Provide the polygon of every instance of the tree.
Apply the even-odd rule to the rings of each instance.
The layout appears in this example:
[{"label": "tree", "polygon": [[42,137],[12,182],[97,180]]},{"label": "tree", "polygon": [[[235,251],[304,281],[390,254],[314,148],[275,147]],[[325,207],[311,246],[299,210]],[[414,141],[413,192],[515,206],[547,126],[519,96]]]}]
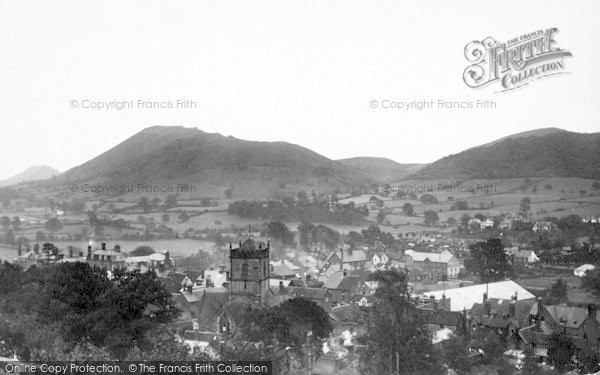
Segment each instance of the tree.
[{"label": "tree", "polygon": [[155,253],[155,251],[152,247],[145,245],[138,246],[138,247],[129,253],[130,256],[145,256],[150,255]]},{"label": "tree", "polygon": [[366,374],[415,373],[417,372],[430,373],[437,369],[433,348],[430,337],[424,324],[417,315],[416,308],[410,301],[410,296],[408,291],[406,274],[396,271],[377,271],[369,276],[369,281],[375,281],[379,284],[374,295],[374,303],[368,314],[366,334],[360,339],[367,347],[361,352],[360,359],[361,373]]},{"label": "tree", "polygon": [[189,221],[190,217],[189,216],[186,212],[182,212],[178,217],[178,221],[181,223],[183,223]]},{"label": "tree", "polygon": [[562,333],[555,333],[550,337],[548,347],[548,356],[551,362],[561,373],[566,371],[570,367],[572,358],[575,352],[575,346],[569,337]]},{"label": "tree", "polygon": [[16,232],[20,230],[21,228],[22,223],[19,217],[18,216],[14,216],[11,222],[11,226],[14,231]]},{"label": "tree", "polygon": [[526,197],[522,199],[520,203],[520,211],[525,213],[529,211],[530,211],[531,208],[530,203],[531,205],[531,201],[529,197]]},{"label": "tree", "polygon": [[424,213],[425,218],[424,221],[425,225],[429,226],[437,224],[439,222],[439,218],[437,212],[433,210],[426,210]]},{"label": "tree", "polygon": [[287,227],[283,222],[270,222],[267,227],[267,232],[268,236],[277,240],[286,245],[291,245],[294,241],[294,234]]},{"label": "tree", "polygon": [[463,200],[458,200],[460,201],[456,201],[450,208],[450,210],[468,210],[469,208],[468,204],[467,202]]},{"label": "tree", "polygon": [[300,245],[304,247],[311,245],[313,242],[313,237],[312,235],[315,228],[316,227],[309,222],[307,221],[303,221],[298,225],[299,239]]},{"label": "tree", "polygon": [[404,204],[402,208],[404,217],[405,216],[413,216],[414,214],[414,210],[413,205],[407,202],[407,203]]},{"label": "tree", "polygon": [[167,209],[177,207],[177,195],[173,194],[169,195],[168,195],[165,201],[164,206]]},{"label": "tree", "polygon": [[384,220],[386,216],[386,211],[384,209],[380,209],[378,212],[377,217],[377,223],[379,224],[383,223]]},{"label": "tree", "polygon": [[536,359],[534,350],[531,345],[526,345],[523,351],[525,357],[521,369],[521,375],[538,375],[542,373]]},{"label": "tree", "polygon": [[51,232],[57,232],[61,230],[62,230],[62,224],[58,218],[51,218],[45,223],[45,227],[46,231]]},{"label": "tree", "polygon": [[478,275],[481,280],[490,281],[498,281],[503,279],[510,275],[511,269],[508,256],[505,254],[503,245],[499,239],[490,239],[484,242],[479,242],[469,246],[471,257],[470,261],[466,262],[465,266],[469,271]]},{"label": "tree", "polygon": [[163,214],[162,214],[161,218],[161,222],[164,223],[169,223],[170,219],[170,218],[169,214],[165,213]]},{"label": "tree", "polygon": [[227,199],[231,199],[233,193],[233,189],[231,188],[226,188],[224,192],[225,196]]},{"label": "tree", "polygon": [[9,229],[11,221],[9,217],[7,216],[3,216],[1,217],[0,218],[0,225],[4,231],[7,231]]},{"label": "tree", "polygon": [[560,277],[551,287],[549,293],[549,298],[552,304],[559,304],[567,301],[567,283],[562,280]]},{"label": "tree", "polygon": [[486,365],[496,363],[500,360],[505,349],[497,333],[485,327],[478,327],[473,333],[470,345],[474,349],[482,351],[483,355],[481,359],[481,363]]},{"label": "tree", "polygon": [[143,211],[144,212],[146,213],[150,211],[150,206],[148,198],[146,196],[142,196],[139,201],[139,205]]},{"label": "tree", "polygon": [[472,366],[469,356],[468,344],[465,341],[465,337],[459,336],[453,334],[449,339],[442,343],[443,362],[451,369],[455,370],[460,375],[464,375],[469,373]]},{"label": "tree", "polygon": [[419,199],[423,204],[435,204],[439,203],[437,198],[431,194],[427,194],[429,193],[425,194],[422,194]]}]

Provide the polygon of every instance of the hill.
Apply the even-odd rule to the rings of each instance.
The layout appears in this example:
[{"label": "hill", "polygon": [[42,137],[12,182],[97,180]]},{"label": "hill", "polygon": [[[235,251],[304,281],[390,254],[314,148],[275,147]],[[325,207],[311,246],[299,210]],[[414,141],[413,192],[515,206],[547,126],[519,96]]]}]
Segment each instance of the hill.
[{"label": "hill", "polygon": [[483,145],[476,147],[487,147],[496,144],[505,140],[512,139],[524,138],[536,136],[536,137],[545,136],[545,135],[558,133],[567,132],[566,130],[558,128],[552,127],[547,128],[542,128],[521,132],[517,133],[504,137]]},{"label": "hill", "polygon": [[5,180],[0,180],[0,186],[7,186],[27,181],[34,181],[47,179],[56,176],[61,175],[59,171],[53,168],[48,166],[43,165],[41,166],[34,166],[30,167],[24,171],[13,176]]},{"label": "hill", "polygon": [[460,153],[442,158],[408,177],[414,179],[429,179],[450,178],[455,179],[541,177],[567,177],[600,178],[600,133],[585,134],[563,131],[552,131],[544,135],[533,134],[508,137],[486,145],[464,151]]},{"label": "hill", "polygon": [[353,170],[363,178],[381,182],[382,183],[390,183],[402,180],[407,176],[418,171],[426,165],[422,164],[401,164],[389,159],[373,157],[354,157],[356,158],[341,159],[337,161],[348,168]]},{"label": "hill", "polygon": [[73,184],[98,184],[167,185],[173,187],[179,184],[188,184],[195,187],[194,195],[199,196],[207,195],[220,196],[226,188],[232,188],[235,197],[250,196],[270,196],[303,190],[308,192],[340,189],[347,192],[353,184],[361,183],[346,166],[300,146],[284,142],[259,142],[242,140],[215,133],[207,133],[194,128],[155,126],[142,131],[97,157],[64,173],[59,182]]}]

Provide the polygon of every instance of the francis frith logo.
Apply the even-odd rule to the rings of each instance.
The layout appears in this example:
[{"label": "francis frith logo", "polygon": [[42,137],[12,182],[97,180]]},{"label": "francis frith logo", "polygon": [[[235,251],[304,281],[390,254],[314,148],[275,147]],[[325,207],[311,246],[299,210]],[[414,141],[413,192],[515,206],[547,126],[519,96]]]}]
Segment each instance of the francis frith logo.
[{"label": "francis frith logo", "polygon": [[559,48],[555,38],[558,28],[548,28],[525,34],[502,43],[491,37],[486,38],[480,41],[473,41],[466,45],[464,52],[466,58],[471,64],[464,70],[463,79],[466,85],[472,88],[477,88],[496,83],[500,85],[498,92],[513,90],[524,86],[539,79],[566,74],[565,58],[573,56],[570,51]]}]

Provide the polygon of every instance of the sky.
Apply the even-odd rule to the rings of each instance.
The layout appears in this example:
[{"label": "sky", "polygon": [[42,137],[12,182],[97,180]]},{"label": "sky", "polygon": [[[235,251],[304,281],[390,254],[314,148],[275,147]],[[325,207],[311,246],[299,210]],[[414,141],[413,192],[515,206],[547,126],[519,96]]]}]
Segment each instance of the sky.
[{"label": "sky", "polygon": [[[387,157],[401,163],[426,163],[511,134],[542,127],[557,127],[578,132],[600,132],[600,83],[598,63],[600,59],[600,23],[595,18],[600,12],[599,1],[454,1],[398,1],[258,1],[238,0],[182,1],[178,0],[102,1],[34,1],[3,0],[0,4],[0,180],[34,165],[48,165],[64,171],[95,157],[147,127],[157,125],[179,125],[249,140],[284,141],[298,144],[333,159],[361,156]],[[463,81],[463,72],[469,64],[463,53],[467,43],[491,36],[502,42],[537,30],[557,27],[556,43],[574,55],[564,61],[569,74],[539,80],[521,89],[497,94],[497,87],[469,88]],[[494,101],[496,108],[389,109],[392,102],[429,101],[444,102]],[[118,103],[130,103],[130,108],[115,109]],[[160,102],[168,108],[159,108],[146,102]],[[112,108],[91,108],[112,102]]]}]

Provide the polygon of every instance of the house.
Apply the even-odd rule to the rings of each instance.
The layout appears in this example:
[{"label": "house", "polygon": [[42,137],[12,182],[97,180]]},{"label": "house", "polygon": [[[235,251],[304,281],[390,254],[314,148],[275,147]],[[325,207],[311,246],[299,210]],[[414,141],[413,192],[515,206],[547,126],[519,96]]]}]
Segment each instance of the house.
[{"label": "house", "polygon": [[457,278],[461,268],[460,262],[453,254],[446,250],[439,253],[425,252],[420,252],[412,250],[406,250],[404,255],[408,256],[412,259],[406,259],[406,263],[419,266],[423,269],[423,279],[432,280],[440,280],[444,278],[452,279]]},{"label": "house", "polygon": [[570,338],[577,350],[586,354],[597,352],[600,347],[600,323],[598,314],[594,305],[589,305],[587,309],[579,307],[572,307],[564,305],[543,305],[540,298],[530,312],[535,323],[519,331],[520,335],[524,343],[531,345],[539,353],[547,352],[548,346],[548,341],[552,334],[557,333],[561,333],[566,335]]},{"label": "house", "polygon": [[590,264],[584,264],[584,265],[577,267],[574,271],[574,275],[578,277],[584,277],[588,271],[591,271],[595,269],[595,266]]},{"label": "house", "polygon": [[487,293],[487,298],[496,298],[506,300],[510,300],[512,296],[517,295],[519,300],[525,300],[535,298],[533,294],[512,280],[501,281],[485,284],[480,284],[450,289],[443,291],[439,291],[425,292],[424,295],[428,297],[432,296],[436,299],[441,299],[443,294],[450,299],[450,311],[463,311],[463,309],[470,310],[473,305],[482,301],[482,296]]},{"label": "house", "polygon": [[327,258],[324,267],[326,269],[333,268],[340,271],[347,270],[355,270],[364,268],[365,264],[368,262],[366,254],[364,250],[348,249],[343,250],[331,252]]},{"label": "house", "polygon": [[305,255],[297,257],[297,261],[300,265],[306,269],[316,269],[320,267],[322,262],[319,262],[317,259],[310,255]]},{"label": "house", "polygon": [[429,297],[426,301],[421,301],[418,297],[416,303],[417,307],[416,312],[419,319],[424,322],[430,331],[435,332],[440,329],[446,328],[450,328],[457,334],[464,335],[468,335],[467,315],[466,310],[460,311],[450,311],[450,301],[444,294],[440,299],[437,300],[433,297]]},{"label": "house", "polygon": [[376,252],[375,252],[370,255],[370,260],[371,264],[377,267],[378,266],[386,265],[389,261],[389,257],[384,252],[380,251]]},{"label": "house", "polygon": [[533,224],[532,230],[537,233],[544,232],[551,232],[558,231],[560,230],[557,225],[551,222],[545,221],[539,221]]},{"label": "house", "polygon": [[535,252],[536,251],[530,250],[517,250],[513,255],[513,259],[516,265],[524,266],[528,265],[532,265],[539,262],[541,260],[540,259]]},{"label": "house", "polygon": [[480,229],[493,228],[494,225],[494,221],[488,218],[480,222]]},{"label": "house", "polygon": [[281,262],[280,264],[276,265],[271,264],[271,276],[274,278],[282,279],[287,280],[292,279],[297,277],[296,273],[288,267],[285,263]]},{"label": "house", "polygon": [[128,270],[140,270],[141,272],[154,271],[162,272],[171,267],[173,264],[170,258],[170,252],[164,249],[163,251],[143,256],[134,256],[128,257],[124,259],[124,263]]},{"label": "house", "polygon": [[480,303],[475,303],[471,309],[469,315],[471,328],[484,327],[492,329],[504,337],[507,343],[511,346],[516,349],[520,348],[521,339],[519,334],[520,330],[531,325],[532,322],[531,311],[536,302],[534,298],[523,300],[518,300],[516,294],[509,299],[493,298],[486,298]]},{"label": "house", "polygon": [[192,355],[196,351],[209,354],[212,358],[216,358],[217,354],[216,350],[213,347],[214,344],[218,344],[221,340],[221,334],[207,331],[201,331],[197,320],[193,319],[193,330],[186,330],[181,337],[181,342],[189,347],[190,352]]}]

